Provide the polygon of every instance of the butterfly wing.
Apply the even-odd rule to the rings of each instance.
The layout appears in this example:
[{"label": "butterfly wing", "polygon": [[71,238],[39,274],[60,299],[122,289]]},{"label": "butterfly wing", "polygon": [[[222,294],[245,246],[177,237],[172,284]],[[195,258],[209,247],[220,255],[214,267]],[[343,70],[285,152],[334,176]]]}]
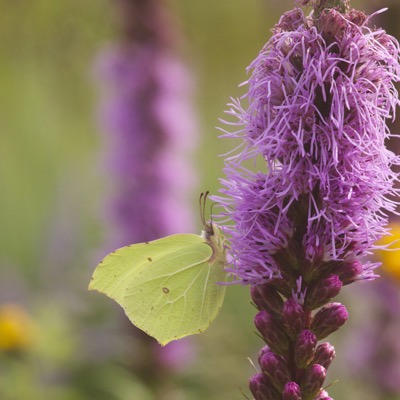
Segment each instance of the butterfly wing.
[{"label": "butterfly wing", "polygon": [[133,324],[155,338],[160,344],[164,345],[171,341],[190,335],[203,332],[217,315],[222,305],[225,294],[226,286],[217,284],[226,280],[226,275],[223,262],[214,260],[212,249],[201,236],[191,235],[174,235],[149,244],[149,249],[157,242],[162,242],[168,250],[159,257],[154,257],[151,262],[147,262],[145,267],[139,269],[129,280],[122,303],[126,313]]},{"label": "butterfly wing", "polygon": [[131,245],[118,249],[108,255],[99,263],[94,272],[89,285],[89,290],[96,290],[108,296],[122,306],[122,302],[125,296],[126,289],[128,284],[138,272],[147,267],[152,261],[156,261],[164,258],[171,252],[179,251],[183,247],[193,244],[198,244],[200,237],[193,234],[181,234],[170,236],[150,242]]}]

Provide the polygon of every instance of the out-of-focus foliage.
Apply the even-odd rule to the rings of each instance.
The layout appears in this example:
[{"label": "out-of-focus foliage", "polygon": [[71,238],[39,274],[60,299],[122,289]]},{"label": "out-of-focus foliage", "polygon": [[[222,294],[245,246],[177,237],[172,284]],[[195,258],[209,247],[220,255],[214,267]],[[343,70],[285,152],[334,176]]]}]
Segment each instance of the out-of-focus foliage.
[{"label": "out-of-focus foliage", "polygon": [[[108,188],[100,167],[101,140],[95,120],[97,90],[92,68],[97,54],[113,36],[112,0],[55,1],[51,0],[0,0],[0,188],[0,272],[0,398],[7,400],[120,400],[241,399],[240,386],[247,393],[247,379],[254,373],[247,357],[255,358],[262,341],[255,335],[252,321],[255,311],[250,302],[247,288],[232,286],[227,289],[227,299],[220,315],[207,332],[195,337],[197,354],[190,366],[166,383],[164,394],[150,392],[151,384],[131,374],[129,365],[140,357],[140,349],[123,325],[124,317],[110,301],[87,290],[88,281],[94,267],[102,256],[102,197]],[[245,69],[269,37],[269,31],[282,12],[292,7],[293,1],[251,0],[176,0],[172,6],[179,18],[186,39],[182,51],[198,78],[198,108],[201,122],[202,142],[197,155],[197,165],[202,184],[198,191],[208,189],[216,193],[223,163],[219,155],[232,148],[234,144],[217,139],[219,122],[230,96],[239,96],[244,92],[236,86],[246,79]],[[349,384],[338,367],[330,375],[342,381],[329,390],[333,397],[359,399],[357,385]],[[193,193],[194,207],[199,193]]]}]

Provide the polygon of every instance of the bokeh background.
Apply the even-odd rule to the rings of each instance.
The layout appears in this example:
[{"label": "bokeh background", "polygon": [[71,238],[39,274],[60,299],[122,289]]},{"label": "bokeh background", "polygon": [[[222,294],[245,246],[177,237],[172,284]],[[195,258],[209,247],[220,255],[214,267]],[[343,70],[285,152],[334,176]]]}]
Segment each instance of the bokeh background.
[{"label": "bokeh background", "polygon": [[[104,145],[98,118],[100,84],[94,65],[105,46],[117,39],[112,0],[53,1],[49,0],[0,0],[0,275],[0,400],[62,400],[153,400],[242,399],[241,390],[249,396],[247,380],[255,372],[250,359],[255,360],[262,343],[255,333],[252,322],[255,313],[246,287],[230,286],[222,312],[206,333],[192,338],[187,345],[183,365],[177,366],[164,383],[158,370],[153,372],[162,386],[159,394],[155,394],[150,373],[145,380],[131,369],[131,334],[118,307],[105,297],[86,290],[92,271],[104,253],[105,238],[113,234],[104,221],[104,197],[109,195],[110,182],[103,165]],[[220,122],[230,98],[242,95],[244,89],[237,86],[246,79],[245,69],[268,38],[272,27],[281,13],[293,6],[292,0],[174,0],[168,5],[179,26],[183,42],[180,48],[180,56],[194,78],[194,106],[200,134],[192,161],[196,177],[190,206],[197,217],[198,194],[205,189],[217,194],[223,175],[223,155],[234,146],[226,139],[218,139]],[[380,359],[368,359],[372,370],[365,371],[364,359],[371,349],[400,335],[399,323],[395,326],[388,321],[399,319],[398,308],[388,314],[379,314],[381,299],[392,293],[390,306],[400,301],[395,273],[387,274],[390,287],[379,291],[377,284],[359,284],[357,288],[344,289],[343,301],[351,310],[351,318],[346,327],[332,338],[338,356],[326,382],[340,381],[329,388],[330,395],[337,399],[400,399],[400,393],[380,388],[380,381],[372,378],[374,368],[381,370],[390,354],[381,354]],[[386,6],[384,1],[353,1],[353,6],[372,11]],[[361,349],[358,345],[370,325],[378,328]],[[389,1],[391,19],[400,18],[400,11],[395,1]],[[392,373],[392,380],[399,382],[400,371],[393,368],[383,378]],[[391,325],[390,335],[383,332],[387,324]],[[396,271],[396,259],[392,258],[392,270]],[[392,35],[396,28],[387,26]]]}]

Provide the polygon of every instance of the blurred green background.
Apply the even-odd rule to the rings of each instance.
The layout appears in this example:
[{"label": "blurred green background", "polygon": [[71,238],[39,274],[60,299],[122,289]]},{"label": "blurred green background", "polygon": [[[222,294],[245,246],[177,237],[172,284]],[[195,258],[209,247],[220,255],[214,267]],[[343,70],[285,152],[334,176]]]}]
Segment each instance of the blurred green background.
[{"label": "blurred green background", "polygon": [[[97,262],[105,230],[101,220],[102,200],[107,184],[99,168],[101,140],[95,118],[98,90],[93,71],[94,60],[105,44],[113,39],[115,34],[110,15],[112,1],[100,0],[61,1],[47,0],[0,0],[0,185],[1,189],[0,204],[0,302],[21,327],[21,351],[0,354],[0,399],[10,400],[153,399],[150,390],[124,367],[128,340],[120,326],[119,311],[106,297],[86,292],[89,278]],[[244,92],[237,85],[246,79],[245,69],[268,38],[272,27],[283,11],[292,8],[293,2],[286,0],[176,0],[172,6],[179,19],[185,39],[185,51],[182,55],[197,76],[197,94],[196,105],[201,125],[201,141],[195,161],[200,183],[197,192],[193,194],[193,208],[197,211],[197,194],[206,188],[217,194],[224,160],[218,156],[231,148],[229,141],[217,139],[219,122],[230,96],[238,96]],[[240,388],[247,394],[247,380],[255,372],[247,357],[256,361],[256,353],[263,343],[254,333],[252,321],[255,311],[250,304],[247,287],[231,286],[221,314],[205,334],[196,336],[193,341],[196,352],[196,361],[175,376],[164,399],[242,399]],[[327,380],[340,379],[329,390],[333,398],[370,399],[362,386],[348,380],[340,362],[340,343],[346,336],[345,328],[343,333],[333,337],[339,357]]]}]

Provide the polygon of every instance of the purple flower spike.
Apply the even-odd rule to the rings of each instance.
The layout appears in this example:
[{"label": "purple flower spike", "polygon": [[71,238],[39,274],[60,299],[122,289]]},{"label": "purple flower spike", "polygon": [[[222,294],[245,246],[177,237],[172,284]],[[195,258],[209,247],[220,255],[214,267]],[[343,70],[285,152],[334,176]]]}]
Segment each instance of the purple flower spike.
[{"label": "purple flower spike", "polygon": [[302,400],[301,391],[301,390],[298,384],[294,382],[288,382],[285,386],[282,395],[282,400]]},{"label": "purple flower spike", "polygon": [[289,335],[292,339],[296,339],[300,331],[304,328],[305,322],[305,312],[303,307],[294,299],[290,297],[285,303],[283,308],[282,313],[283,322],[287,331]]},{"label": "purple flower spike", "polygon": [[281,397],[272,384],[270,379],[266,374],[259,373],[251,378],[249,382],[249,388],[253,395],[255,400],[281,400]]},{"label": "purple flower spike", "polygon": [[338,329],[347,321],[348,317],[348,313],[346,309],[342,304],[338,303],[331,303],[325,307],[320,310],[314,317],[311,324],[311,329],[316,335],[319,340],[323,339]]},{"label": "purple flower spike", "polygon": [[[255,318],[255,323],[269,347],[283,358],[293,381],[302,388],[302,400],[313,400],[320,394],[326,371],[334,357],[334,349],[327,344],[321,345],[315,354],[317,342],[340,328],[348,318],[346,308],[338,303],[329,304],[339,293],[343,286],[359,280],[370,280],[376,277],[374,270],[379,264],[370,259],[369,254],[378,247],[375,242],[388,233],[388,215],[397,208],[400,158],[384,147],[390,136],[387,120],[394,120],[399,100],[395,84],[400,81],[399,43],[383,30],[375,28],[369,16],[350,8],[349,0],[297,0],[295,9],[284,14],[273,30],[272,36],[249,67],[248,92],[239,99],[233,99],[227,112],[235,120],[227,123],[236,126],[233,133],[226,131],[224,136],[241,140],[241,144],[225,161],[224,197],[216,198],[234,223],[224,228],[230,239],[231,272],[241,284],[250,284],[254,303],[260,311]],[[307,17],[301,8],[302,4],[315,8]],[[267,360],[273,353],[269,352],[260,357],[260,362]],[[248,169],[250,163],[260,167],[256,170]]]},{"label": "purple flower spike", "polygon": [[303,399],[306,400],[313,399],[320,392],[326,377],[326,372],[325,368],[318,364],[314,364],[306,370],[303,381],[302,388]]},{"label": "purple flower spike", "polygon": [[338,276],[333,274],[331,274],[326,277],[318,281],[312,289],[308,292],[305,303],[306,307],[312,310],[320,307],[324,305],[328,302],[333,298],[338,295],[343,285],[343,284]]},{"label": "purple flower spike", "polygon": [[278,391],[282,391],[286,383],[290,380],[290,376],[285,361],[283,357],[276,354],[271,351],[263,355],[260,360],[260,365],[263,372],[267,374],[270,378],[272,383]]},{"label": "purple flower spike", "polygon": [[264,310],[258,313],[254,319],[255,325],[261,334],[268,346],[274,351],[280,354],[283,354],[287,352],[289,345],[289,339],[285,333],[282,323],[271,314]]},{"label": "purple flower spike", "polygon": [[335,351],[334,347],[330,344],[326,342],[321,344],[317,347],[313,361],[313,363],[321,365],[327,370],[335,357]]},{"label": "purple flower spike", "polygon": [[[194,217],[191,205],[191,190],[195,185],[195,176],[191,158],[197,142],[197,119],[192,100],[193,79],[188,68],[177,56],[176,45],[180,42],[174,21],[162,2],[151,0],[122,0],[110,2],[118,27],[119,34],[114,43],[102,52],[95,66],[96,76],[102,88],[99,121],[103,135],[103,157],[109,197],[106,212],[106,249],[117,248],[130,244],[148,241],[179,232],[195,231]],[[126,331],[137,336],[137,342],[142,357],[129,357],[131,372],[144,377],[150,370],[165,371],[153,379],[152,383],[160,392],[168,379],[164,374],[182,371],[192,362],[194,355],[193,345],[187,339],[169,344],[162,348],[152,339],[128,326]]]},{"label": "purple flower spike", "polygon": [[309,364],[314,358],[315,350],[317,343],[317,338],[314,333],[308,330],[303,330],[299,335],[296,341],[295,346],[294,355],[295,353],[295,361],[298,368],[306,368]]},{"label": "purple flower spike", "polygon": [[[353,14],[342,15],[332,8],[322,13],[318,21],[308,21],[299,8],[282,16],[270,40],[249,68],[252,74],[248,82],[249,87],[247,108],[242,107],[239,100],[234,100],[228,113],[237,118],[240,128],[226,136],[244,139],[242,151],[226,160],[225,199],[220,199],[236,225],[230,228],[234,271],[242,282],[258,285],[280,277],[283,271],[297,270],[307,263],[312,265],[311,270],[318,271],[327,262],[359,259],[362,264],[360,278],[374,277],[373,269],[378,265],[364,259],[377,239],[386,234],[387,217],[380,210],[394,211],[395,203],[388,198],[397,194],[393,187],[399,176],[391,170],[391,165],[399,165],[399,159],[384,147],[385,139],[390,135],[385,121],[394,117],[395,109],[399,102],[394,84],[400,78],[399,51],[397,41],[382,30],[372,31],[366,24],[370,21],[366,16],[360,27],[352,22]],[[260,157],[266,161],[267,172],[252,173],[240,166],[243,161]]]}]

